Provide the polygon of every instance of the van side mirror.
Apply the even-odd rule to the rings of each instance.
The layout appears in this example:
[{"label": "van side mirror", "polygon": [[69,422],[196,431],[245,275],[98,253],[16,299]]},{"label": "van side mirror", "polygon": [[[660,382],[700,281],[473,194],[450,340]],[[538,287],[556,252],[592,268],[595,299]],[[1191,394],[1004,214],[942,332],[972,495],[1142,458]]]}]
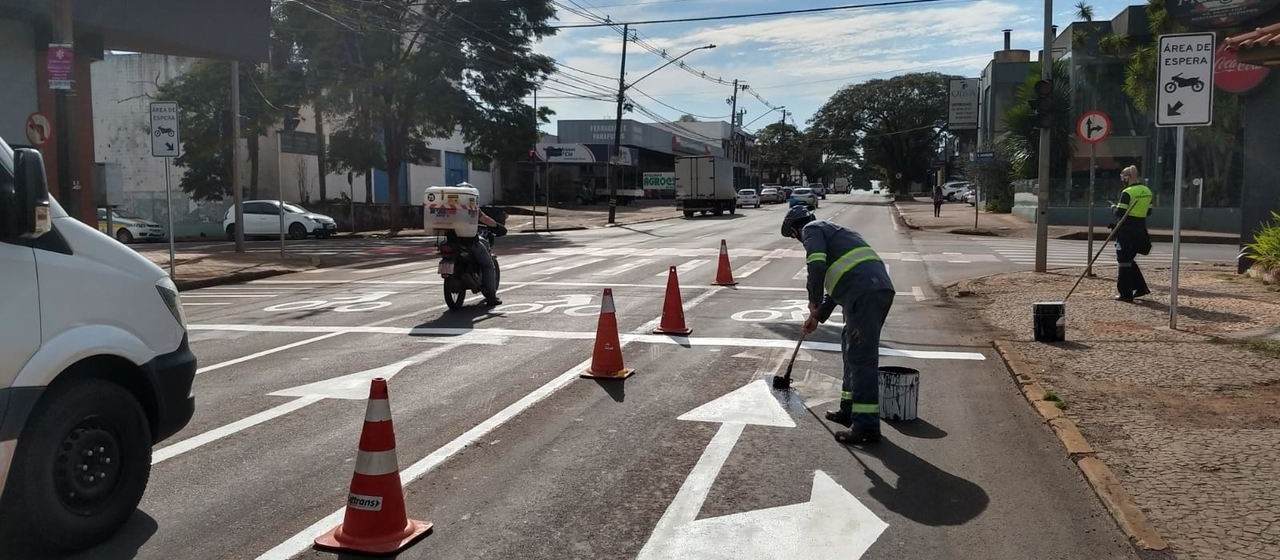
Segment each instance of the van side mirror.
[{"label": "van side mirror", "polygon": [[13,217],[12,223],[8,224],[9,235],[38,237],[51,230],[50,202],[47,181],[43,159],[39,151],[27,148],[14,149],[15,176],[13,197],[14,211],[9,215]]}]

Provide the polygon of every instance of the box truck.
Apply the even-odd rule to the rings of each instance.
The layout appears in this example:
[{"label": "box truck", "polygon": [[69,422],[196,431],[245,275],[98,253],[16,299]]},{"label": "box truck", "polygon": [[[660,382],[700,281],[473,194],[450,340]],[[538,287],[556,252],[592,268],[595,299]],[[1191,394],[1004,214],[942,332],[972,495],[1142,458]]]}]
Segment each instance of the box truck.
[{"label": "box truck", "polygon": [[15,544],[56,549],[82,549],[108,538],[134,513],[149,479],[152,446],[182,429],[193,415],[196,360],[189,347],[183,310],[176,285],[160,268],[108,235],[69,216],[49,194],[41,153],[33,149],[13,149],[0,138],[0,305],[0,556],[8,557]]},{"label": "box truck", "polygon": [[675,173],[677,208],[687,218],[692,218],[695,213],[722,215],[725,211],[733,215],[736,210],[736,193],[734,185],[733,163],[726,158],[713,156],[679,157],[675,162]]}]

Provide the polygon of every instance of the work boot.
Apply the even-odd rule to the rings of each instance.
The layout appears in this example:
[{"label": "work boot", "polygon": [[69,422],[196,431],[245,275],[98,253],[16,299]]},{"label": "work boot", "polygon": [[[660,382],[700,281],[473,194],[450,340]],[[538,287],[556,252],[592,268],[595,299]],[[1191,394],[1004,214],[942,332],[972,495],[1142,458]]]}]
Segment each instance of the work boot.
[{"label": "work boot", "polygon": [[860,427],[853,427],[849,430],[841,431],[834,433],[834,438],[839,442],[843,444],[856,444],[875,443],[880,441],[881,435],[878,429],[874,430]]},{"label": "work boot", "polygon": [[852,425],[852,413],[845,410],[838,410],[834,411],[826,411],[825,416],[826,420],[848,427]]},{"label": "work boot", "polygon": [[495,296],[490,298],[486,298],[482,304],[486,307],[495,307],[503,304],[502,300]]}]

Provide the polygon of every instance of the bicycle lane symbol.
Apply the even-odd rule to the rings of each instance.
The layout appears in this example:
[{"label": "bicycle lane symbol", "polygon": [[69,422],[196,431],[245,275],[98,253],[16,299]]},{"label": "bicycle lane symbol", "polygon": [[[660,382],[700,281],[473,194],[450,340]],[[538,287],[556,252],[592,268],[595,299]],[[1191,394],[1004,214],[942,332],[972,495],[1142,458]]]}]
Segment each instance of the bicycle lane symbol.
[{"label": "bicycle lane symbol", "polygon": [[279,304],[264,308],[264,312],[284,312],[307,311],[330,309],[337,312],[363,312],[377,310],[391,306],[392,302],[382,299],[396,294],[398,292],[371,292],[359,295],[335,297],[331,300],[304,300]]},{"label": "bicycle lane symbol", "polygon": [[583,294],[568,294],[559,299],[528,303],[520,303],[505,305],[499,309],[502,314],[549,314],[558,310],[567,315],[575,317],[585,317],[599,315],[599,303],[593,303],[594,296]]},{"label": "bicycle lane symbol", "polygon": [[[783,322],[803,322],[808,316],[809,305],[807,300],[784,300],[782,306],[766,309],[744,310],[731,315],[731,319],[741,322],[758,323]],[[833,319],[842,314],[838,311],[832,314]]]}]

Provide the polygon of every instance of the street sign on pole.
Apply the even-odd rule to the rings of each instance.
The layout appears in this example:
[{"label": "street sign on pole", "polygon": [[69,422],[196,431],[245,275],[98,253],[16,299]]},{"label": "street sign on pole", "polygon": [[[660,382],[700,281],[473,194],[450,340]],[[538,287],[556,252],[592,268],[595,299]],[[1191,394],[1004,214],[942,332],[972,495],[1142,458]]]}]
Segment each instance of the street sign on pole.
[{"label": "street sign on pole", "polygon": [[179,111],[177,102],[151,102],[150,107],[150,135],[152,143],[152,156],[164,158],[167,214],[167,233],[169,240],[169,274],[171,279],[176,279],[175,268],[175,239],[173,223],[173,211],[171,177],[171,159],[179,154]]},{"label": "street sign on pole", "polygon": [[151,138],[152,155],[156,157],[178,157],[180,149],[180,141],[178,121],[178,104],[174,102],[151,102],[150,107],[150,129],[149,133]]},{"label": "street sign on pole", "polygon": [[978,125],[978,111],[980,80],[975,78],[951,79],[949,84],[948,123],[948,129],[953,131],[958,130],[969,130],[976,129]]},{"label": "street sign on pole", "polygon": [[1165,127],[1180,126],[1204,126],[1212,123],[1214,84],[1215,35],[1211,33],[1161,35],[1159,39],[1158,96],[1156,110],[1157,126]]},{"label": "street sign on pole", "polygon": [[1092,277],[1093,273],[1092,269],[1094,232],[1093,228],[1094,194],[1096,179],[1096,153],[1097,145],[1109,138],[1112,126],[1109,117],[1106,113],[1096,110],[1091,110],[1082,114],[1077,125],[1077,134],[1079,139],[1090,145],[1089,174],[1089,179],[1087,201],[1087,228],[1088,232],[1087,253],[1087,263],[1086,275]]},{"label": "street sign on pole", "polygon": [[1112,125],[1108,115],[1100,111],[1094,110],[1082,114],[1077,125],[1077,134],[1079,139],[1084,142],[1093,145],[1103,142],[1108,138],[1111,132]]},{"label": "street sign on pole", "polygon": [[1212,33],[1163,35],[1159,37],[1159,56],[1157,114],[1157,127],[1177,127],[1177,141],[1175,161],[1174,196],[1172,222],[1173,233],[1170,290],[1170,329],[1177,329],[1179,271],[1180,267],[1180,236],[1184,166],[1185,128],[1189,126],[1208,126],[1213,120],[1214,67],[1216,34]]}]

